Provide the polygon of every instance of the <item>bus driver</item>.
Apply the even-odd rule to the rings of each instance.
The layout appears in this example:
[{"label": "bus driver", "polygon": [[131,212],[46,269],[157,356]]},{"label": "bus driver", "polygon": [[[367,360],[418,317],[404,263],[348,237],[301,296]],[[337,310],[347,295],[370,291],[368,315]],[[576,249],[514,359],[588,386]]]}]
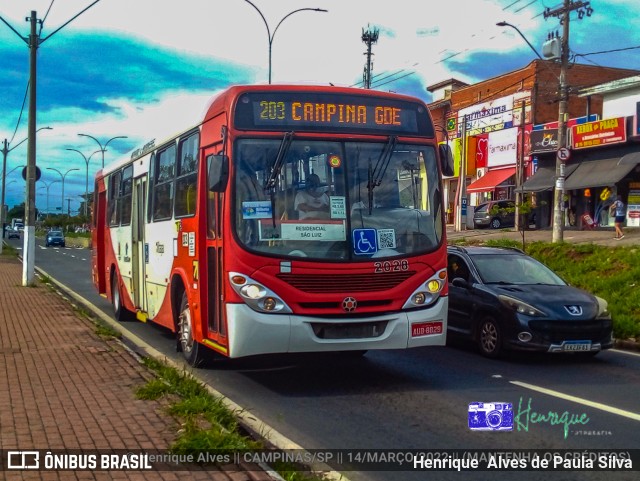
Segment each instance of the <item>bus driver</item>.
[{"label": "bus driver", "polygon": [[294,201],[294,208],[298,213],[299,220],[308,219],[329,219],[329,198],[320,185],[320,180],[317,174],[310,174],[306,180],[306,186],[304,190],[300,190],[296,195]]}]

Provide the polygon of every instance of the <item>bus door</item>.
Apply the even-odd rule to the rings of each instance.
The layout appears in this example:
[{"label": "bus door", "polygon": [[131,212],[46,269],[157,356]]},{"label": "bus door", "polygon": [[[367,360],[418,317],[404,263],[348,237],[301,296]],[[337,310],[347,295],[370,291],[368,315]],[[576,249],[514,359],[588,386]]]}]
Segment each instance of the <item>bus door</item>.
[{"label": "bus door", "polygon": [[[224,285],[223,252],[222,225],[222,203],[223,195],[220,193],[207,191],[207,278],[206,291],[208,310],[208,338],[223,349],[228,343],[226,325],[224,321],[224,303],[222,286]],[[220,151],[221,145],[204,150],[204,158]],[[209,168],[207,160],[205,164]]]},{"label": "bus door", "polygon": [[146,262],[147,262],[145,250],[145,223],[147,192],[147,175],[134,179],[132,217],[132,266],[133,294],[135,306],[143,312],[147,312],[147,306],[145,293],[146,289],[145,281],[146,277]]}]

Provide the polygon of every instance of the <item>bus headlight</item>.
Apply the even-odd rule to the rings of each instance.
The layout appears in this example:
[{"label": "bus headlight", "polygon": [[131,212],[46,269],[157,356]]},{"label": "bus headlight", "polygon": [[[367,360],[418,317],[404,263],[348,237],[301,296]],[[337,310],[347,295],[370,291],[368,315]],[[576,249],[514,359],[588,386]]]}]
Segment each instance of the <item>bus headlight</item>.
[{"label": "bus headlight", "polygon": [[282,313],[291,313],[291,310],[279,296],[265,286],[245,275],[230,271],[229,276],[230,283],[235,292],[243,299],[246,304],[254,310],[259,312]]},{"label": "bus headlight", "polygon": [[409,309],[429,305],[437,300],[446,284],[446,269],[443,269],[437,272],[417,289],[411,295],[404,304],[403,309]]}]

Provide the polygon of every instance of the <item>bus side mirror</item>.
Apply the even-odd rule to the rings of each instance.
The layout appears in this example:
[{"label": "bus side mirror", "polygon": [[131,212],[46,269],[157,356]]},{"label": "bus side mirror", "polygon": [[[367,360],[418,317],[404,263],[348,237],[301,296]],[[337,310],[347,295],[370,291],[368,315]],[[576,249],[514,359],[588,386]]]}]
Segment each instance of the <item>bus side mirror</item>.
[{"label": "bus side mirror", "polygon": [[439,154],[441,165],[442,174],[445,176],[454,176],[454,163],[452,151],[449,145],[445,143],[438,145],[439,150]]},{"label": "bus side mirror", "polygon": [[216,192],[223,192],[225,189],[228,181],[229,171],[229,158],[225,155],[220,154],[216,155],[209,155],[207,158],[208,186],[209,191]]}]

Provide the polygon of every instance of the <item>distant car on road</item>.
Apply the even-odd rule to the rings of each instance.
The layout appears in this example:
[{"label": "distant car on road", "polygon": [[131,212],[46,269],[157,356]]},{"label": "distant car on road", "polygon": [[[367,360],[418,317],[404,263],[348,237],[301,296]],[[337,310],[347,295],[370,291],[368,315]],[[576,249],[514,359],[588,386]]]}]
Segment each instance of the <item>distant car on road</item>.
[{"label": "distant car on road", "polygon": [[45,245],[47,247],[54,246],[58,246],[65,247],[65,239],[62,231],[49,231],[46,236]]},{"label": "distant car on road", "polygon": [[482,354],[488,357],[497,357],[506,349],[560,353],[587,353],[592,355],[612,347],[612,322],[605,300],[580,289],[570,286],[546,266],[519,250],[506,248],[448,246],[449,309],[448,314],[448,334],[461,336],[476,342]]},{"label": "distant car on road", "polygon": [[490,201],[477,206],[474,211],[474,227],[489,227],[495,229],[503,227],[511,227],[515,225],[515,203],[512,201]]},{"label": "distant car on road", "polygon": [[7,239],[16,238],[20,239],[20,231],[17,229],[13,229],[9,227],[8,229],[7,227]]}]

